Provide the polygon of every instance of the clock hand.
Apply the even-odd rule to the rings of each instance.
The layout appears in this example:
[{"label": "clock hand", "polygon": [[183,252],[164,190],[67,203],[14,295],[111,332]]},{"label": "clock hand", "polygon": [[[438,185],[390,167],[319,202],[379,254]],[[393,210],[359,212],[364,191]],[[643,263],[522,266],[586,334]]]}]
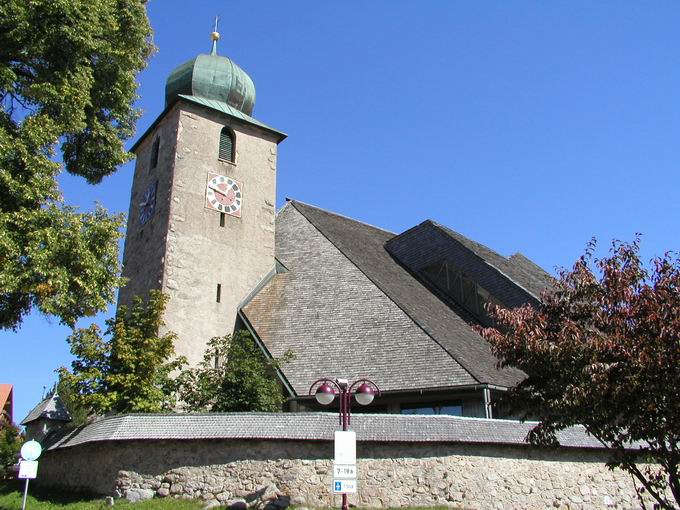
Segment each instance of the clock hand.
[{"label": "clock hand", "polygon": [[208,184],[208,188],[213,190],[213,191],[218,193],[226,197],[227,195],[228,194],[224,191],[215,186],[209,185]]}]

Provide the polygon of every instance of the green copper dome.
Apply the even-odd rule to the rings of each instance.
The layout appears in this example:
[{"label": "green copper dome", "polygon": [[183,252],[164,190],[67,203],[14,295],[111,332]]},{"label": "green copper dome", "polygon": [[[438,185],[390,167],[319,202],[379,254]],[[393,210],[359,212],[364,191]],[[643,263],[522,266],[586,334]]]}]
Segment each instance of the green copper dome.
[{"label": "green copper dome", "polygon": [[180,94],[194,96],[223,102],[250,116],[254,107],[255,97],[255,86],[249,75],[227,57],[217,55],[213,46],[213,54],[200,54],[195,58],[177,67],[171,74],[166,82],[165,97],[166,107],[174,102]]}]

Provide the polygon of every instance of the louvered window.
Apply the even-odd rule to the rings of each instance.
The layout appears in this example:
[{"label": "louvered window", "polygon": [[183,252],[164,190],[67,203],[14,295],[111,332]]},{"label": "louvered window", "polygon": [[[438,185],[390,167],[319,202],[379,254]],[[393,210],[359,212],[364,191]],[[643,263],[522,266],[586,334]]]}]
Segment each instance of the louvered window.
[{"label": "louvered window", "polygon": [[159,149],[159,145],[160,141],[159,137],[156,137],[152,145],[151,152],[150,165],[149,169],[155,169],[158,163]]},{"label": "louvered window", "polygon": [[447,259],[427,267],[423,270],[425,277],[449,298],[472,314],[484,325],[489,326],[493,324],[486,308],[487,303],[497,306],[501,305],[491,294],[479,285],[452,262]]},{"label": "louvered window", "polygon": [[234,138],[230,128],[224,127],[221,132],[220,136],[219,151],[219,159],[222,160],[232,162],[234,161]]}]

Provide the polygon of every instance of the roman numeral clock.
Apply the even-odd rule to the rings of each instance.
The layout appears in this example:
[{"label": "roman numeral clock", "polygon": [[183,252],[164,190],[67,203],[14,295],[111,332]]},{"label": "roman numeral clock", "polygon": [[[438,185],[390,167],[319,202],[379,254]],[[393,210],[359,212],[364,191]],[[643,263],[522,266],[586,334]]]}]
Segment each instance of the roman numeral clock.
[{"label": "roman numeral clock", "polygon": [[242,193],[242,184],[231,178],[218,174],[208,173],[208,179],[206,189],[206,207],[235,217],[241,217]]}]

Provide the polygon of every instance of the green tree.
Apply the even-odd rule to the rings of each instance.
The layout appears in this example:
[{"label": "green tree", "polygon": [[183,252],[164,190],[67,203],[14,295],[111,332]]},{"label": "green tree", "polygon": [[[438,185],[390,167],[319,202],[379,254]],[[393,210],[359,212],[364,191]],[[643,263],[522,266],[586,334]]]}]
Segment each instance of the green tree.
[{"label": "green tree", "polygon": [[152,49],[144,0],[4,0],[0,5],[0,327],[16,329],[31,308],[56,316],[63,323],[72,326],[78,318],[95,314],[113,300],[119,272],[117,248],[122,220],[120,215],[110,215],[98,205],[93,212],[81,213],[64,203],[56,178],[64,166],[69,173],[83,177],[90,183],[97,183],[130,158],[122,143],[132,135],[138,112],[132,106],[136,96],[136,74],[145,66]]},{"label": "green tree", "polygon": [[545,294],[537,307],[527,306],[513,310],[497,309],[491,311],[498,327],[481,330],[502,365],[519,367],[529,376],[510,393],[516,411],[541,420],[529,435],[529,440],[536,444],[555,444],[557,431],[580,423],[612,453],[610,465],[628,471],[642,486],[641,491],[649,494],[657,507],[676,508],[680,501],[680,281],[680,260],[668,254],[653,260],[651,268],[645,268],[639,257],[639,239],[632,244],[615,242],[608,257],[597,260],[593,258],[594,241],[570,271],[562,271],[554,291]]},{"label": "green tree", "polygon": [[3,469],[17,462],[20,449],[23,442],[19,429],[11,423],[4,414],[0,412],[0,477],[1,479]]},{"label": "green tree", "polygon": [[106,334],[109,338],[103,338],[97,325],[75,331],[68,339],[74,358],[71,372],[63,367],[59,370],[61,383],[68,389],[68,397],[75,406],[84,408],[99,415],[112,411],[118,413],[141,412],[156,412],[172,409],[175,404],[176,383],[170,374],[181,369],[186,362],[183,357],[175,357],[173,343],[176,337],[174,333],[168,333],[162,336],[157,335],[163,324],[162,317],[168,297],[157,291],[151,291],[147,302],[138,296],[130,309],[121,305],[115,318],[108,320]]},{"label": "green tree", "polygon": [[196,368],[186,370],[179,376],[179,396],[188,411],[226,412],[243,412],[247,411],[276,412],[281,411],[286,398],[276,375],[276,370],[279,366],[292,358],[292,353],[287,353],[283,358],[270,360],[266,358],[248,331],[239,331],[231,335],[212,338],[208,344],[203,360]]}]

